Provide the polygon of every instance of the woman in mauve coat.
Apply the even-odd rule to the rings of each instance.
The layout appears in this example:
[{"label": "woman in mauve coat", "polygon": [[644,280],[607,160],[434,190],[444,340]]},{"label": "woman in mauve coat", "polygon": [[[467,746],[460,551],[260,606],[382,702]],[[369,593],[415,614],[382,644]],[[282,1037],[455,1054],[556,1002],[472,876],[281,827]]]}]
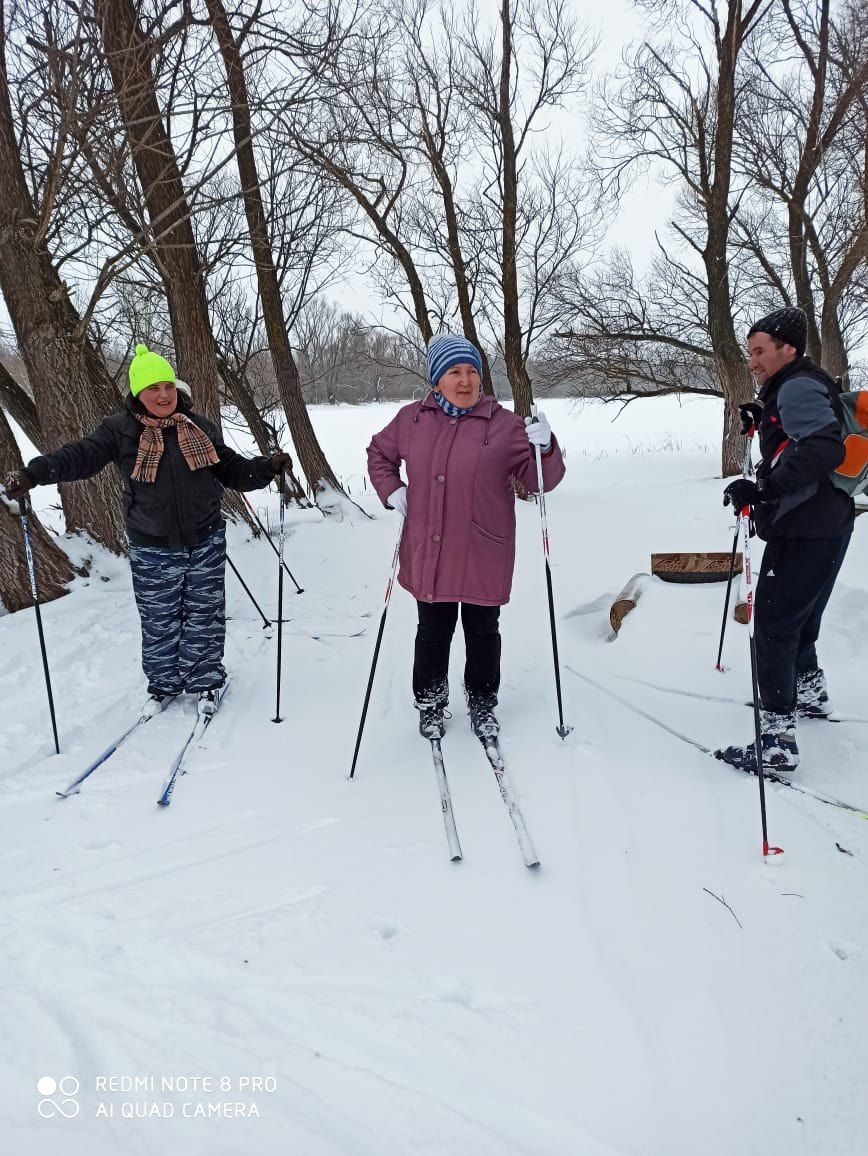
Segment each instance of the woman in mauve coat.
[{"label": "woman in mauve coat", "polygon": [[[444,734],[444,710],[448,701],[448,662],[460,603],[466,648],[465,685],[472,729],[482,741],[496,736],[500,727],[494,714],[500,680],[499,608],[509,600],[515,558],[515,524],[513,476],[531,493],[539,489],[534,447],[541,447],[544,488],[547,492],[559,484],[565,471],[562,454],[543,413],[537,422],[522,419],[481,392],[481,353],[465,338],[448,334],[432,339],[427,352],[428,381],[433,389],[424,400],[407,405],[372,440],[367,450],[369,475],[382,502],[406,518],[400,550],[399,581],[417,600],[418,617],[413,674],[413,691],[423,737],[438,738]],[[406,465],[407,485],[402,482],[399,466]]]}]

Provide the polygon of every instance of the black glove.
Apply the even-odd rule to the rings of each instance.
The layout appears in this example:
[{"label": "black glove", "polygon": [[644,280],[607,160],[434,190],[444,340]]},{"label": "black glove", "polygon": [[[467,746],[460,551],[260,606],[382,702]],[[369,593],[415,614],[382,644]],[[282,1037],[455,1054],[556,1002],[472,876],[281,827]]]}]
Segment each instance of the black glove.
[{"label": "black glove", "polygon": [[9,473],[5,479],[4,483],[7,497],[14,501],[18,501],[27,495],[30,490],[34,487],[35,483],[32,477],[25,468],[21,470]]},{"label": "black glove", "polygon": [[723,502],[724,507],[731,505],[739,512],[746,507],[753,507],[769,499],[759,490],[755,482],[746,478],[738,478],[727,485],[724,491]]},{"label": "black glove", "polygon": [[762,406],[756,402],[750,402],[739,405],[739,411],[741,422],[741,433],[745,435],[749,434],[753,429],[757,429],[762,416],[763,410]]},{"label": "black glove", "polygon": [[273,455],[270,459],[270,466],[275,476],[277,476],[285,469],[291,469],[292,461],[289,454],[281,452]]}]

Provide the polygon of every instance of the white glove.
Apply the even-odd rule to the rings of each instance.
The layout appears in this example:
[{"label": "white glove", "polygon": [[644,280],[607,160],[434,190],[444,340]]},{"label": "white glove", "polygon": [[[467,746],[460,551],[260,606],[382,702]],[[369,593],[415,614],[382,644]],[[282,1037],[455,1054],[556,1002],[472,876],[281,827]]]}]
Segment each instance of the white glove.
[{"label": "white glove", "polygon": [[407,510],[407,486],[402,486],[391,494],[387,500],[387,505],[397,511],[402,517],[406,518]]},{"label": "white glove", "polygon": [[526,433],[531,446],[540,448],[541,452],[546,453],[551,449],[552,431],[548,421],[543,412],[537,411],[537,421],[530,417],[525,418]]}]

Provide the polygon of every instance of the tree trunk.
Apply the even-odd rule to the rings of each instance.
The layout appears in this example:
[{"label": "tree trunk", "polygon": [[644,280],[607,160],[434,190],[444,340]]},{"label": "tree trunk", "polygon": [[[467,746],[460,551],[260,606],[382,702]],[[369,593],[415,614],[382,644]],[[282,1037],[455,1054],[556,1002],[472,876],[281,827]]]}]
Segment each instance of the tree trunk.
[{"label": "tree trunk", "polygon": [[822,355],[819,363],[826,372],[834,378],[841,378],[846,387],[849,370],[849,360],[838,314],[838,301],[824,299],[821,317],[821,337]]},{"label": "tree trunk", "polygon": [[[33,605],[29,574],[20,517],[14,512],[13,504],[0,494],[0,602],[11,613]],[[31,515],[28,521],[40,603],[52,601],[68,593],[67,585],[76,576],[65,553],[60,549],[35,515]],[[20,469],[23,463],[8,422],[0,408],[0,477],[4,477],[8,472]]]},{"label": "tree trunk", "polygon": [[[36,232],[39,215],[31,199],[24,176],[14,128],[6,72],[4,26],[0,20],[0,283],[33,394],[43,437],[42,446],[50,450],[89,433],[107,413],[119,409],[119,399],[101,357],[80,330],[80,318],[43,242],[37,243]],[[72,532],[85,531],[117,554],[127,550],[121,514],[121,497],[117,471],[112,467],[89,481],[59,487],[67,528]]]},{"label": "tree trunk", "polygon": [[416,89],[417,106],[423,123],[423,132],[426,153],[441,191],[447,234],[447,243],[453,272],[464,335],[480,352],[482,367],[481,381],[484,393],[493,396],[494,392],[490,364],[479,338],[472,306],[466,266],[461,245],[457,211],[452,181],[441,152],[437,147],[427,121],[427,110],[418,83]]},{"label": "tree trunk", "polygon": [[144,197],[153,236],[157,265],[165,288],[174,343],[178,376],[190,383],[197,408],[220,427],[219,380],[214,342],[208,312],[203,273],[191,225],[189,208],[174,150],[159,108],[151,66],[149,46],[140,29],[132,0],[94,0],[94,8],[98,19],[112,82]]},{"label": "tree trunk", "polygon": [[511,102],[512,22],[509,0],[501,0],[502,52],[499,95],[499,122],[502,150],[503,184],[502,229],[502,267],[501,278],[504,320],[504,355],[506,371],[513,392],[515,412],[524,417],[529,416],[533,399],[531,382],[522,355],[522,336],[519,308],[516,239],[518,180],[516,151],[512,121]]},{"label": "tree trunk", "polygon": [[733,324],[728,269],[728,244],[730,225],[730,207],[729,200],[735,112],[735,77],[738,54],[742,47],[744,30],[740,0],[729,0],[726,26],[719,38],[717,52],[718,73],[715,94],[716,103],[712,154],[713,172],[707,176],[707,237],[703,254],[708,290],[708,314],[709,332],[718,375],[725,401],[721,468],[724,477],[741,472],[743,445],[737,407],[754,396],[753,383]]},{"label": "tree trunk", "polygon": [[[822,302],[821,323],[822,358],[820,364],[832,377],[841,377],[846,384],[849,372],[849,361],[846,343],[841,327],[839,311],[842,297],[859,267],[868,263],[868,223],[864,222],[842,260],[837,273],[831,283],[825,288]],[[868,171],[868,139],[864,149],[865,166]],[[866,205],[868,205],[868,188],[866,188]]]},{"label": "tree trunk", "polygon": [[744,439],[741,429],[739,405],[754,398],[754,389],[751,377],[738,350],[738,355],[725,364],[721,359],[716,359],[717,376],[720,383],[724,399],[723,430],[721,461],[722,477],[728,477],[742,472],[744,449]]},{"label": "tree trunk", "polygon": [[[220,371],[232,401],[242,414],[262,456],[269,457],[278,452],[280,448],[272,428],[263,418],[250,391],[240,374],[221,361]],[[286,471],[286,497],[305,507],[310,504],[292,468]]]},{"label": "tree trunk", "polygon": [[277,272],[274,262],[252,142],[253,136],[248,94],[242,60],[221,0],[205,0],[224,63],[230,97],[236,154],[261,303],[271,357],[280,394],[301,466],[315,497],[326,486],[344,493],[319,444],[302,393],[298,370],[290,345]]},{"label": "tree trunk", "polygon": [[0,362],[0,408],[4,408],[40,453],[48,452],[35,404],[4,366]]},{"label": "tree trunk", "polygon": [[[811,282],[811,276],[808,266],[808,247],[804,226],[803,201],[796,203],[792,200],[788,203],[788,239],[791,267],[796,294],[796,303],[805,313],[807,321],[806,353],[817,364],[821,363],[822,354],[821,337],[817,322],[814,297]],[[807,188],[802,195],[807,196]]]},{"label": "tree trunk", "polygon": [[[796,293],[796,303],[805,313],[807,321],[806,352],[817,364],[821,364],[822,352],[821,333],[817,320],[814,296],[808,264],[809,245],[807,231],[808,215],[806,209],[812,179],[817,169],[822,151],[820,145],[822,117],[827,95],[827,72],[829,45],[829,20],[830,0],[821,0],[819,17],[817,50],[814,55],[805,55],[813,78],[813,87],[808,114],[802,136],[801,153],[791,195],[787,205],[788,215],[788,239],[791,267]],[[788,18],[793,19],[788,9]]]}]

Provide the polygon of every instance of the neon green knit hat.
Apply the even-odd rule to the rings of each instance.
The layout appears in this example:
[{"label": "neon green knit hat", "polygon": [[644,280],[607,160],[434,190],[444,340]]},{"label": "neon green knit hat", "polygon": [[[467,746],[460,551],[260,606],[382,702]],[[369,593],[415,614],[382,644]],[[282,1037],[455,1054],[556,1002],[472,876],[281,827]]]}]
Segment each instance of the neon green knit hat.
[{"label": "neon green knit hat", "polygon": [[151,352],[145,344],[137,344],[129,370],[130,392],[135,398],[145,389],[159,382],[169,382],[174,384],[176,380],[174,369],[168,361],[158,354]]}]

